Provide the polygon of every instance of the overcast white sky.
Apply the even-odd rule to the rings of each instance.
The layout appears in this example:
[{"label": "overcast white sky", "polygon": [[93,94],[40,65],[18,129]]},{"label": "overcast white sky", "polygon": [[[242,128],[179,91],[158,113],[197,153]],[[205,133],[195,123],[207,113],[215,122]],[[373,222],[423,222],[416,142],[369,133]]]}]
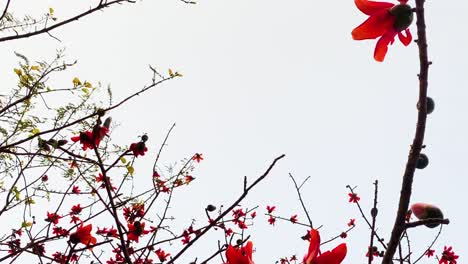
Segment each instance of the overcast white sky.
[{"label": "overcast white sky", "polygon": [[[347,203],[347,184],[357,186],[364,208],[370,208],[375,178],[380,180],[378,230],[387,239],[394,220],[403,170],[415,127],[416,115],[418,56],[415,43],[405,48],[397,41],[390,47],[385,63],[376,63],[372,57],[375,41],[352,41],[350,31],[366,18],[354,5],[353,1],[202,0],[196,5],[186,5],[176,0],[145,1],[132,5],[124,5],[108,9],[52,32],[61,42],[45,35],[2,44],[0,78],[7,81],[15,80],[12,70],[17,64],[14,50],[38,60],[51,58],[58,48],[66,47],[67,58],[80,62],[68,74],[95,82],[110,83],[117,99],[137,90],[150,81],[149,63],[163,71],[170,67],[183,73],[185,77],[170,82],[140,97],[111,116],[122,125],[114,132],[121,143],[129,142],[145,132],[150,136],[150,150],[156,150],[172,123],[177,123],[164,159],[168,163],[201,151],[206,158],[195,174],[197,181],[175,199],[173,214],[183,219],[202,216],[207,203],[226,204],[241,193],[243,175],[253,179],[264,171],[273,158],[283,153],[287,155],[243,205],[277,205],[279,213],[285,216],[299,213],[299,220],[305,220],[288,176],[289,171],[299,179],[312,176],[303,193],[315,224],[324,226],[321,230],[324,239],[335,235],[345,228],[349,218],[357,218],[358,228],[347,237],[349,253],[344,263],[363,263],[369,237],[368,230],[355,207]],[[451,223],[444,231],[435,249],[439,254],[444,245],[453,245],[462,262],[466,255],[466,204],[468,127],[467,100],[468,38],[466,32],[468,3],[464,1],[428,1],[426,5],[429,54],[433,64],[430,69],[429,94],[436,101],[436,109],[428,118],[425,153],[430,157],[429,167],[416,173],[413,201],[433,203],[441,207]],[[308,245],[299,238],[306,230],[280,221],[275,227],[268,226],[262,209],[251,234],[256,250],[254,257],[255,263],[267,263],[295,253],[302,258]],[[12,1],[10,9],[42,14],[52,5],[58,18],[62,19],[86,9],[97,1],[23,1]],[[438,230],[420,229],[411,231],[414,249],[426,247]],[[150,170],[153,156],[147,155],[136,170]],[[206,238],[202,248],[215,248],[217,243]],[[201,258],[212,251],[202,251]],[[415,24],[410,28],[415,36]],[[198,250],[188,254],[200,255]]]}]

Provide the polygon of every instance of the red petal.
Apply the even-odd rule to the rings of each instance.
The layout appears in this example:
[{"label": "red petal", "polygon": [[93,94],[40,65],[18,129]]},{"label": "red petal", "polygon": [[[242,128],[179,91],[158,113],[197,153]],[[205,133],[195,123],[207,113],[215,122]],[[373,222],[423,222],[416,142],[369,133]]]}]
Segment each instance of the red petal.
[{"label": "red petal", "polygon": [[253,243],[250,241],[248,241],[246,246],[245,247],[246,256],[251,259],[252,257],[253,247]]},{"label": "red petal", "polygon": [[382,10],[377,12],[371,16],[359,26],[355,28],[352,32],[352,36],[354,40],[373,39],[378,38],[390,30],[392,31],[395,18],[394,16],[390,14],[387,10]]},{"label": "red petal", "polygon": [[329,251],[325,252],[318,257],[316,261],[316,264],[340,264],[343,260],[345,257],[347,252],[347,248],[345,243],[339,244],[336,248],[331,251]]},{"label": "red petal", "polygon": [[303,262],[306,264],[311,264],[316,258],[319,252],[320,242],[320,236],[318,231],[314,229],[313,229],[309,232],[310,236],[310,243],[307,255],[304,258]]},{"label": "red petal", "polygon": [[411,43],[412,39],[412,36],[409,30],[410,29],[406,29],[405,32],[406,36],[401,32],[398,33],[398,37],[402,44],[406,46],[407,46]]},{"label": "red petal", "polygon": [[388,45],[392,44],[394,42],[394,38],[397,34],[398,33],[393,30],[391,30],[383,35],[378,41],[375,48],[374,53],[374,59],[377,61],[381,62],[383,61],[388,50]]},{"label": "red petal", "polygon": [[394,4],[393,3],[383,2],[379,2],[364,0],[355,0],[355,3],[358,9],[362,12],[368,15],[371,15],[383,9],[388,9],[394,6]]}]

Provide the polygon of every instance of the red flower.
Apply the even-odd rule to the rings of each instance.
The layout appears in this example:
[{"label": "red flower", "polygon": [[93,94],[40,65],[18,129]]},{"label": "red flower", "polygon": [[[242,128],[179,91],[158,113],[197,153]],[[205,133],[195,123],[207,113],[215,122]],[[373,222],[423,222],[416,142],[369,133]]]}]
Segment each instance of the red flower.
[{"label": "red flower", "polygon": [[82,148],[84,151],[88,149],[94,149],[94,147],[98,147],[101,141],[104,137],[104,136],[108,134],[109,130],[107,127],[103,126],[96,125],[93,129],[94,130],[90,131],[80,132],[79,136],[72,137],[71,140],[74,142],[78,142],[79,140],[81,145],[82,143]]},{"label": "red flower", "polygon": [[167,261],[166,260],[169,255],[170,257],[170,253],[167,253],[163,250],[159,248],[155,252],[161,262]]},{"label": "red flower", "polygon": [[192,160],[194,160],[198,162],[199,164],[201,160],[204,160],[204,158],[203,158],[201,153],[196,153],[192,158]]},{"label": "red flower", "polygon": [[350,198],[349,197],[349,202],[356,203],[360,200],[360,197],[355,193],[350,193],[348,194]]},{"label": "red flower", "polygon": [[82,209],[80,204],[79,204],[72,206],[70,214],[72,215],[76,215],[81,213]]},{"label": "red flower", "polygon": [[310,242],[309,249],[307,254],[303,260],[304,264],[340,264],[345,257],[347,252],[347,248],[345,243],[340,244],[331,251],[327,251],[319,255],[320,249],[320,236],[318,230],[313,229],[309,232],[310,238]]},{"label": "red flower", "polygon": [[191,239],[191,236],[187,233],[186,232],[183,236],[182,243],[184,245],[189,243]]},{"label": "red flower", "polygon": [[140,156],[138,155],[144,156],[146,151],[148,150],[145,144],[145,142],[141,141],[142,142],[132,143],[130,146],[129,150],[132,151],[134,156],[136,157]]},{"label": "red flower", "polygon": [[268,214],[270,214],[275,210],[276,206],[268,206],[266,207]]},{"label": "red flower", "polygon": [[[396,5],[392,3],[363,0],[353,0],[360,11],[369,16],[367,20],[357,27],[352,32],[352,36],[354,40],[374,39],[379,38],[374,51],[374,59],[380,62],[384,60],[389,45],[393,44],[395,36],[398,36],[403,45],[407,46],[411,43],[412,37],[408,27],[411,23],[413,19],[413,10],[407,3],[408,0],[399,0],[400,3]],[[406,36],[401,33],[404,29]]]},{"label": "red flower", "polygon": [[81,191],[78,186],[74,185],[76,186],[73,186],[72,191],[72,193],[77,194],[81,193]]},{"label": "red flower", "polygon": [[434,255],[435,251],[436,250],[430,249],[428,249],[425,254],[427,257],[432,257]]},{"label": "red flower", "polygon": [[233,231],[231,228],[227,228],[229,229],[225,230],[225,235],[229,237],[230,236],[232,235]]},{"label": "red flower", "polygon": [[241,229],[247,229],[248,228],[244,221],[240,221],[239,219],[238,223],[238,227]]},{"label": "red flower", "polygon": [[53,228],[53,232],[52,233],[58,236],[68,236],[69,233],[68,230],[58,226],[54,226]]},{"label": "red flower", "polygon": [[250,241],[243,247],[235,248],[231,245],[229,245],[226,251],[226,254],[227,264],[255,264],[252,260],[252,253],[253,245],[251,241]]},{"label": "red flower", "polygon": [[128,236],[128,240],[132,240],[137,242],[138,244],[139,240],[139,237],[145,234],[149,234],[149,230],[144,230],[145,224],[144,222],[135,221],[133,224],[129,223],[127,224],[128,228],[129,228],[127,238]]},{"label": "red flower", "polygon": [[93,245],[97,242],[96,238],[91,235],[92,225],[93,224],[90,224],[85,226],[84,227],[82,223],[77,229],[77,231],[71,234],[70,237],[70,242],[74,244],[81,243],[85,245]]},{"label": "red flower", "polygon": [[55,213],[51,213],[47,212],[47,219],[46,217],[45,221],[53,223],[54,225],[58,224],[59,219],[63,217],[61,216],[60,216]]},{"label": "red flower", "polygon": [[256,212],[255,211],[250,214],[250,215],[252,219],[256,217]]},{"label": "red flower", "polygon": [[347,227],[355,226],[355,219],[350,219],[350,220],[347,225],[349,226]]},{"label": "red flower", "polygon": [[460,257],[457,255],[455,255],[454,250],[453,252],[451,245],[450,247],[444,246],[444,250],[442,254],[440,261],[439,259],[439,264],[457,264],[457,259]]},{"label": "red flower", "polygon": [[290,221],[293,223],[297,223],[298,222],[297,217],[297,215],[297,214],[290,217]]},{"label": "red flower", "polygon": [[268,221],[270,225],[274,225],[276,221],[275,216],[274,218],[271,214],[268,220]]}]

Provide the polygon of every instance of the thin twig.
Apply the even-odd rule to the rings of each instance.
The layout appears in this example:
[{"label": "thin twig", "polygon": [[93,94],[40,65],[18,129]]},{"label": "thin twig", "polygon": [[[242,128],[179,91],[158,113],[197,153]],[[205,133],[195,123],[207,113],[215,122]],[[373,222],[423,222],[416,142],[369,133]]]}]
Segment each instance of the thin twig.
[{"label": "thin twig", "polygon": [[[302,206],[304,213],[305,213],[308,220],[311,228],[313,228],[313,224],[307,209],[306,208],[301,195],[300,188],[297,184],[296,180],[294,178],[290,172],[289,175],[293,182],[298,195],[298,197]],[[310,178],[311,177],[307,177],[306,179],[301,186],[305,183],[306,180]]]}]

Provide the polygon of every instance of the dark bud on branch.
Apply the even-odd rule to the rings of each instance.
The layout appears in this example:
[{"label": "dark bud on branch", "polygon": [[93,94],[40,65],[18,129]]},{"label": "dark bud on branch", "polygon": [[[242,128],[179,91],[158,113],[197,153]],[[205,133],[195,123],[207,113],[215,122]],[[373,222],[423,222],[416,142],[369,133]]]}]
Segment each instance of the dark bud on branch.
[{"label": "dark bud on branch", "polygon": [[423,169],[427,167],[429,163],[429,159],[428,159],[427,155],[423,154],[425,153],[420,153],[419,157],[416,164],[416,168],[421,169]]},{"label": "dark bud on branch", "polygon": [[209,204],[206,208],[205,210],[209,212],[212,212],[216,210],[216,206],[215,206],[211,204]]}]

